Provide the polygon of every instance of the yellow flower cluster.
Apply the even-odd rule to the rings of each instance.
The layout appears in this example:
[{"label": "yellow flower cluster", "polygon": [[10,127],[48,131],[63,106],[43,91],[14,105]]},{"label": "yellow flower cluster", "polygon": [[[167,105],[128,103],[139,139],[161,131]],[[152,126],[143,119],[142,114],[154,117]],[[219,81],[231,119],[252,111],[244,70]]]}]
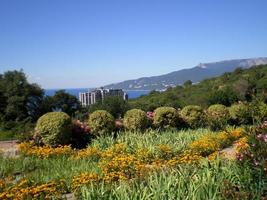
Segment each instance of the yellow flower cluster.
[{"label": "yellow flower cluster", "polygon": [[74,154],[73,158],[76,159],[86,158],[95,159],[99,159],[101,155],[101,150],[97,147],[88,147],[88,148],[81,150],[77,151],[76,154]]},{"label": "yellow flower cluster", "polygon": [[244,134],[244,129],[242,128],[236,128],[238,129],[234,129],[234,130],[230,132],[230,136],[232,140],[236,140],[243,136]]},{"label": "yellow flower cluster", "polygon": [[208,160],[210,161],[214,161],[220,154],[220,152],[218,151],[216,151],[214,152],[208,156]]},{"label": "yellow flower cluster", "polygon": [[189,151],[191,150],[186,150],[185,152],[180,155],[177,161],[178,161],[178,164],[191,164],[198,163],[201,159],[205,158],[199,154],[200,153]]},{"label": "yellow flower cluster", "polygon": [[247,137],[243,137],[241,138],[235,142],[233,146],[236,151],[237,152],[241,152],[239,151],[246,150],[248,147],[249,149],[248,139]]},{"label": "yellow flower cluster", "polygon": [[152,158],[153,160],[153,156],[152,153],[148,150],[150,149],[144,148],[137,148],[134,153],[136,155],[138,155],[138,159],[142,162],[147,163],[151,162]]},{"label": "yellow flower cluster", "polygon": [[34,183],[27,180],[21,180],[20,182],[16,184],[11,187],[3,188],[3,190],[0,194],[0,199],[11,200],[19,200],[30,199],[34,200],[43,199],[62,198],[62,194],[66,193],[66,187],[64,182],[62,181],[54,181],[50,182],[40,185],[34,184]]},{"label": "yellow flower cluster", "polygon": [[102,171],[104,175],[104,181],[107,182],[122,180],[127,180],[133,178],[137,171],[136,172],[137,167],[140,163],[136,157],[132,154],[128,153],[126,149],[126,144],[120,143],[121,144],[116,144],[112,147],[106,150],[101,153],[101,159],[99,163],[99,166]]},{"label": "yellow flower cluster", "polygon": [[214,141],[215,137],[213,135],[209,135],[201,138],[200,139],[193,142],[189,145],[189,150],[194,153],[197,153],[204,156],[207,156],[215,151],[218,151],[220,149],[220,145],[215,139]]},{"label": "yellow flower cluster", "polygon": [[86,172],[84,173],[83,173],[79,175],[74,177],[72,181],[72,186],[71,186],[73,190],[75,190],[81,186],[82,185],[90,183],[98,183],[100,179],[98,175],[99,174]]},{"label": "yellow flower cluster", "polygon": [[[145,178],[153,171],[172,167],[181,164],[195,164],[200,162],[203,158],[208,157],[209,160],[214,160],[219,155],[219,151],[227,145],[231,145],[233,141],[239,139],[235,144],[235,147],[239,149],[246,147],[246,142],[245,138],[238,139],[243,135],[243,129],[236,129],[232,131],[226,131],[215,134],[211,134],[204,136],[197,140],[192,142],[184,152],[177,153],[175,149],[165,144],[161,144],[156,147],[156,151],[152,152],[145,148],[130,149],[125,143],[115,144],[106,149],[102,150],[98,147],[89,147],[83,150],[72,150],[70,146],[62,146],[55,148],[48,146],[38,147],[33,145],[33,143],[21,143],[19,147],[21,152],[25,155],[30,156],[37,156],[43,158],[47,158],[60,155],[67,155],[74,159],[88,158],[93,159],[98,162],[98,166],[101,171],[101,175],[95,173],[87,172],[81,174],[77,176],[73,177],[71,188],[75,190],[84,184],[97,183],[102,180],[106,183],[110,183],[116,181],[127,181],[138,178],[139,179]],[[26,194],[27,194],[34,198],[38,198],[42,195],[49,197],[50,194],[56,191],[57,186],[55,182],[51,182],[43,185],[33,185],[22,182],[8,190],[2,189],[1,188],[6,188],[4,181],[0,180],[0,190],[3,199],[8,199],[13,198],[15,194],[21,193],[18,197],[24,198]],[[57,190],[61,191],[59,187]]]},{"label": "yellow flower cluster", "polygon": [[226,131],[218,133],[219,134],[211,134],[203,137],[193,142],[189,145],[189,150],[193,151],[191,152],[197,153],[203,156],[207,156],[217,151],[218,151],[224,147],[229,145],[233,142],[239,138],[243,135],[243,129],[235,129],[235,130],[227,132]]},{"label": "yellow flower cluster", "polygon": [[30,142],[25,142],[18,145],[21,153],[27,156],[36,156],[42,158],[47,158],[55,156],[60,156],[65,155],[67,156],[72,154],[73,152],[73,151],[70,146],[61,146],[54,148],[48,145],[42,146],[43,147],[34,146],[34,144]]},{"label": "yellow flower cluster", "polygon": [[169,146],[165,144],[161,144],[157,146],[157,148],[159,151],[160,157],[167,159],[165,158],[169,157],[167,158],[173,157],[173,153],[174,153],[172,148]]},{"label": "yellow flower cluster", "polygon": [[0,179],[0,193],[6,186],[6,181],[4,179]]}]

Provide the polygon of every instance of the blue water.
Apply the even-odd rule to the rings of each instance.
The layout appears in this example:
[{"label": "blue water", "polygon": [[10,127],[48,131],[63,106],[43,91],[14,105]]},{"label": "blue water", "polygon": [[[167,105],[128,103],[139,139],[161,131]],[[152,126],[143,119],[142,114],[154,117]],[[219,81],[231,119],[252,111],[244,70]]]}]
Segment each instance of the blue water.
[{"label": "blue water", "polygon": [[[129,99],[132,99],[137,98],[143,95],[147,95],[150,91],[146,90],[127,90],[125,91],[128,95]],[[88,88],[77,88],[73,89],[64,89],[66,92],[75,96],[78,98],[79,98],[79,92],[84,92],[88,91]],[[45,95],[49,96],[53,96],[57,90],[60,90],[58,89],[45,89]]]}]

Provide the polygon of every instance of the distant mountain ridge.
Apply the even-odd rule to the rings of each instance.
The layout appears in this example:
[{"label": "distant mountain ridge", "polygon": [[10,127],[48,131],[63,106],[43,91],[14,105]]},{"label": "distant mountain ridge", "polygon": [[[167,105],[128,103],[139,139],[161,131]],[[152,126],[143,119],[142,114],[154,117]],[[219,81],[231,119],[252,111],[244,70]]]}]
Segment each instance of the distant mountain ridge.
[{"label": "distant mountain ridge", "polygon": [[250,68],[252,66],[267,64],[267,57],[258,57],[260,58],[238,59],[221,61],[217,62],[207,63],[202,63],[192,68],[179,70],[166,74],[158,76],[145,77],[137,79],[131,80],[127,80],[122,82],[106,85],[105,88],[118,88],[126,90],[164,90],[169,87],[174,87],[177,85],[182,85],[185,81],[190,80],[194,83],[198,82],[207,78],[215,77],[221,75],[226,72],[230,72],[234,71],[238,67],[246,68]]}]

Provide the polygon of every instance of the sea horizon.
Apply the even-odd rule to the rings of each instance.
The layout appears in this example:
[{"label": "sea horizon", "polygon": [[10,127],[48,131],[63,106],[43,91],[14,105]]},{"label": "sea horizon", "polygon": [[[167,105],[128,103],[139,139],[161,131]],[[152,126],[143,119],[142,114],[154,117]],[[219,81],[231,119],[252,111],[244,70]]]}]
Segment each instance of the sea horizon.
[{"label": "sea horizon", "polygon": [[[79,97],[79,93],[82,92],[86,92],[94,89],[96,88],[58,88],[54,89],[44,89],[46,97],[47,96],[52,96],[54,95],[56,91],[60,90],[64,90],[68,93],[77,97],[78,99]],[[122,90],[124,91],[128,94],[128,98],[131,99],[137,98],[143,95],[148,95],[151,90]]]}]

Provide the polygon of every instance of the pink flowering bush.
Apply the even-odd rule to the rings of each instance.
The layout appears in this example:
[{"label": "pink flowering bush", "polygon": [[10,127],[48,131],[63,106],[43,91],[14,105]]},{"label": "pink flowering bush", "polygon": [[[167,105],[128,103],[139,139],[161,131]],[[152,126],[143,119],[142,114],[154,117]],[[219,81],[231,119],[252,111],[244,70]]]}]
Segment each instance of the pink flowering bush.
[{"label": "pink flowering bush", "polygon": [[264,176],[267,176],[267,121],[262,124],[253,130],[251,130],[251,132],[248,137],[248,142],[249,148],[245,149],[241,151],[237,154],[237,160],[241,162],[242,164],[246,164],[252,168],[255,172],[259,172],[264,174]]},{"label": "pink flowering bush", "polygon": [[123,121],[120,119],[116,119],[115,122],[115,130],[118,131],[122,130],[123,128]]},{"label": "pink flowering bush", "polygon": [[87,147],[85,146],[89,143],[91,136],[92,138],[91,131],[91,130],[88,124],[84,122],[79,121],[81,120],[75,120],[77,121],[73,121],[72,128],[71,139],[70,144],[71,142],[72,147],[77,148],[82,148]]},{"label": "pink flowering bush", "polygon": [[146,115],[148,120],[147,119],[148,123],[148,127],[152,127],[154,118],[154,112],[150,111],[149,111],[145,113],[147,114]]}]

